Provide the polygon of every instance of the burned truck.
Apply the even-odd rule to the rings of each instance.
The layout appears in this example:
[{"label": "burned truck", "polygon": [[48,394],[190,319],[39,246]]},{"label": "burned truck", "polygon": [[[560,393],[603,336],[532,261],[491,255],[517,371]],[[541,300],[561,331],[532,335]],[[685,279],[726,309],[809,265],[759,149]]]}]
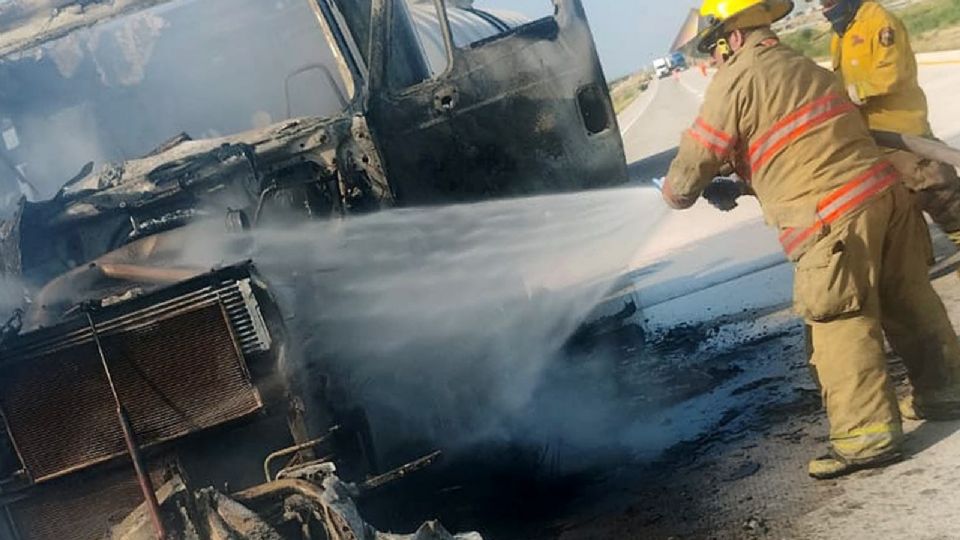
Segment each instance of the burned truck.
[{"label": "burned truck", "polygon": [[[150,521],[174,538],[373,538],[377,533],[359,519],[349,498],[432,461],[435,455],[384,474],[361,411],[339,408],[333,395],[305,389],[287,367],[299,361],[298,338],[254,259],[208,268],[181,265],[179,254],[195,237],[198,222],[237,232],[318,220],[340,220],[386,208],[595,188],[625,181],[622,142],[583,8],[578,0],[554,0],[546,16],[532,19],[480,9],[466,0],[112,0],[13,0],[0,5],[0,188],[6,199],[0,234],[0,269],[9,316],[0,338],[0,539],[131,538]],[[428,525],[417,538],[446,538],[441,529]]]}]

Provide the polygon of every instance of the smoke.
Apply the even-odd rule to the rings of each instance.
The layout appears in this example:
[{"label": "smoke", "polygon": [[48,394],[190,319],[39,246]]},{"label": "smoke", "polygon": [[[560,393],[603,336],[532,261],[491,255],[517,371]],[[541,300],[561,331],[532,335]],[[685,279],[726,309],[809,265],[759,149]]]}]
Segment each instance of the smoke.
[{"label": "smoke", "polygon": [[0,313],[7,314],[19,308],[23,307],[26,289],[24,285],[17,279],[5,276],[0,279]]},{"label": "smoke", "polygon": [[9,276],[4,276],[0,275],[0,328],[4,327],[18,309],[24,309],[26,305],[27,289],[24,283],[19,279]]},{"label": "smoke", "polygon": [[340,221],[315,223],[292,230],[259,230],[245,243],[221,235],[198,236],[184,254],[185,263],[197,265],[251,257],[279,298],[291,329],[304,348],[303,382],[320,384],[322,372],[335,384],[326,393],[343,404],[362,406],[367,412],[380,454],[391,455],[418,446],[455,450],[492,442],[565,448],[572,452],[592,452],[620,442],[617,433],[633,420],[618,397],[610,358],[564,358],[563,345],[620,278],[660,217],[662,205],[655,190],[630,188],[455,206],[391,211]]},{"label": "smoke", "polygon": [[[302,0],[176,0],[108,19],[44,43],[22,55],[5,58],[0,68],[5,87],[0,88],[0,122],[5,130],[15,128],[17,145],[0,145],[0,151],[29,178],[45,198],[51,196],[91,160],[99,167],[110,162],[140,158],[183,131],[195,139],[232,135],[297,116],[329,117],[344,112],[345,84],[338,78],[337,63],[309,3]],[[0,168],[0,192],[7,173]]]}]

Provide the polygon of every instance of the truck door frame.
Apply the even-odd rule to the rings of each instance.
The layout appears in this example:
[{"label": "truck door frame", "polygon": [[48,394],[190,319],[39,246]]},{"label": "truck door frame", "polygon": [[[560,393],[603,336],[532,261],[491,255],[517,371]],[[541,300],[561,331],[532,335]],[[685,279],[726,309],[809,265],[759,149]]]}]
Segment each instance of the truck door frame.
[{"label": "truck door frame", "polygon": [[[555,191],[572,191],[621,183],[627,179],[623,145],[609,93],[581,0],[553,0],[554,14],[464,47],[455,46],[445,0],[433,0],[446,49],[447,65],[443,72],[401,87],[392,86],[389,69],[397,69],[394,43],[399,37],[393,13],[404,0],[372,0],[370,50],[364,108],[384,158],[388,180],[402,204],[422,204],[445,200],[463,201]],[[497,125],[491,116],[513,125],[513,129]]]}]

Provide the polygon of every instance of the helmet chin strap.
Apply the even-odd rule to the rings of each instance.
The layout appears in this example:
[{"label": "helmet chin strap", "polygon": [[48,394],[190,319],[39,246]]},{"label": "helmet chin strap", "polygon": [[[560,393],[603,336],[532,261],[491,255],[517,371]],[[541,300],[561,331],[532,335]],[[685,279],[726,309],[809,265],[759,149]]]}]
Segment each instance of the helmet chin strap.
[{"label": "helmet chin strap", "polygon": [[732,49],[729,44],[726,38],[720,38],[716,43],[716,50],[720,55],[723,61],[727,61],[733,53]]}]

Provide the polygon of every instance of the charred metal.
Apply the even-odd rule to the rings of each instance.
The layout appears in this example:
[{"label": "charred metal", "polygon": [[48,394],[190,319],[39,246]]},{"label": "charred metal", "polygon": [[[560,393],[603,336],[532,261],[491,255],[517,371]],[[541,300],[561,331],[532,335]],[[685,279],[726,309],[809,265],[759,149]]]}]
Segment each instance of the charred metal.
[{"label": "charred metal", "polygon": [[[175,93],[183,80],[158,81],[146,55],[119,55],[133,66],[124,71],[93,55],[95,40],[72,49],[77,32],[106,32],[107,25],[146,24],[154,41],[162,43],[166,12],[180,16],[199,4],[178,0],[50,1],[14,0],[0,5],[0,76],[53,86],[48,104],[15,87],[0,90],[0,191],[22,195],[0,226],[0,276],[23,284],[26,301],[5,326],[0,343],[0,539],[154,538],[137,481],[158,487],[158,506],[172,538],[472,539],[478,535],[451,536],[435,523],[408,537],[381,534],[361,519],[352,499],[436,461],[436,454],[387,472],[380,470],[362,412],[345,410],[326,396],[304,391],[289,371],[299,350],[270,287],[250,260],[212,269],[178,266],[176,251],[191,242],[192,223],[221,221],[228,231],[336,219],[392,207],[591,188],[620,183],[626,178],[622,144],[604,79],[580,0],[556,0],[554,16],[508,24],[492,16],[479,19],[480,40],[459,33],[447,14],[471,3],[415,0],[287,0],[281,5],[306,7],[316,20],[315,32],[329,45],[330,65],[306,60],[278,82],[275,111],[252,110],[254,129],[196,139],[179,127],[131,158],[78,164],[65,176],[34,174],[37,147],[59,159],[36,126],[66,116],[80,126],[107,103],[83,104],[76,95],[102,86],[134,104],[75,136],[119,140],[138,130],[135,108],[163,93],[137,89],[150,84]],[[319,74],[338,110],[333,115],[295,115],[293,83],[306,74]],[[442,35],[442,51],[427,51],[410,11],[434,14],[430,29]],[[144,470],[137,476],[128,462],[134,447],[143,453]],[[117,410],[127,414],[134,437],[126,437]],[[60,188],[42,198],[36,194],[54,181]]]}]

